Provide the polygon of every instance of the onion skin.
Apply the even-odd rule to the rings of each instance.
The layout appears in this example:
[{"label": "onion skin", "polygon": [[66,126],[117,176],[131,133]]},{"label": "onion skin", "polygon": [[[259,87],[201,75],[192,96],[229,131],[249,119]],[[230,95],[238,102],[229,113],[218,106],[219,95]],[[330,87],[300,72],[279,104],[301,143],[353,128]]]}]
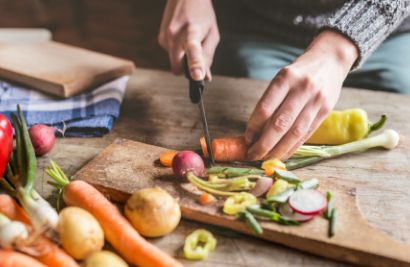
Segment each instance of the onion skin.
[{"label": "onion skin", "polygon": [[256,182],[256,183],[255,187],[249,192],[257,197],[259,197],[265,194],[271,187],[273,183],[273,179],[269,177],[260,177]]},{"label": "onion skin", "polygon": [[30,138],[35,151],[36,156],[42,156],[46,154],[51,151],[54,146],[55,142],[55,139],[54,128],[48,126],[43,124],[37,124],[30,127],[29,132]]},{"label": "onion skin", "polygon": [[86,210],[76,207],[67,207],[61,211],[58,227],[58,231],[61,243],[66,252],[76,259],[83,260],[93,253],[101,250],[104,244],[104,234],[102,228],[94,217]]},{"label": "onion skin", "polygon": [[183,151],[176,154],[172,162],[172,168],[174,173],[177,177],[182,178],[186,177],[187,173],[190,172],[197,176],[202,176],[204,173],[205,168],[204,163],[201,157],[196,153],[192,151]]},{"label": "onion skin", "polygon": [[170,194],[158,187],[153,188],[145,188],[134,193],[128,200],[125,206],[125,214],[126,216],[137,231],[142,235],[148,237],[158,237],[163,236],[174,230],[179,223],[181,218],[181,211],[178,202]]}]

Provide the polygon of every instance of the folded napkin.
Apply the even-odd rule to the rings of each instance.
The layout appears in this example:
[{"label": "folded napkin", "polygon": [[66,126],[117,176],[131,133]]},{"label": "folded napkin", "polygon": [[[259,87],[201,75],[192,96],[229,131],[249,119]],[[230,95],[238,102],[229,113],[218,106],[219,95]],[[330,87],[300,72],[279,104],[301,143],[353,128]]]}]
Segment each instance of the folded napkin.
[{"label": "folded napkin", "polygon": [[20,85],[13,84],[5,81],[0,81],[0,112],[10,117],[10,114],[16,112],[16,105],[20,104],[27,123],[30,126],[38,123],[51,125],[61,130],[60,133],[64,132],[64,136],[77,137],[92,137],[104,135],[112,130],[114,120],[119,116],[121,103],[123,99],[129,76],[123,76],[107,83],[95,89],[70,98],[64,99],[45,94]]}]

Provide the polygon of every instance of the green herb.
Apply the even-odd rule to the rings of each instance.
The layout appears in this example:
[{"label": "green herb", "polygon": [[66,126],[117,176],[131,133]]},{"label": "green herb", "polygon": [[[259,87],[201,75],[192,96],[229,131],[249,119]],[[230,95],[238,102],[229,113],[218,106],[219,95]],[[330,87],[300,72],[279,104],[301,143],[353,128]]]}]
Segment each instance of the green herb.
[{"label": "green herb", "polygon": [[263,230],[260,225],[255,218],[250,212],[246,211],[242,211],[237,214],[238,218],[245,221],[247,225],[251,228],[253,233],[259,235],[263,233]]}]

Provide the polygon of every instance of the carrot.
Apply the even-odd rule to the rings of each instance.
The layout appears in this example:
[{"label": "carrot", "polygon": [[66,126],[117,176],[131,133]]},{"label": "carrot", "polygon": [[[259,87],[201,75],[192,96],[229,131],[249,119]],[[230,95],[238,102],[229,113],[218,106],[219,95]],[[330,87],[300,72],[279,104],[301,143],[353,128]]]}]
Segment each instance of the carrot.
[{"label": "carrot", "polygon": [[180,267],[183,265],[147,241],[139,235],[128,221],[124,218],[116,207],[96,189],[92,185],[80,180],[74,180],[64,187],[63,199],[67,205],[80,207],[91,213],[98,221],[102,227],[106,238],[117,251],[130,263],[143,267]]},{"label": "carrot", "polygon": [[0,213],[2,213],[12,220],[17,220],[29,225],[31,224],[30,220],[28,216],[24,210],[18,204],[12,197],[6,194],[0,194]]},{"label": "carrot", "polygon": [[[45,237],[44,236],[40,236],[30,244],[29,252],[33,248],[35,252],[35,255],[33,255],[36,259],[47,266],[54,267],[52,266],[67,267],[79,267],[75,260],[71,257],[63,250],[54,243]],[[23,222],[28,225],[32,224],[31,223],[29,218],[25,212],[18,204],[13,198],[8,195],[4,194],[0,194],[0,212],[7,216],[9,219]]]},{"label": "carrot", "polygon": [[21,253],[10,250],[8,250],[0,249],[0,266],[3,267],[46,267],[46,266],[34,259]]},{"label": "carrot", "polygon": [[176,151],[166,151],[160,155],[160,162],[163,166],[167,167],[171,167],[172,166],[172,162],[174,157],[177,153]]},{"label": "carrot", "polygon": [[199,199],[199,203],[202,205],[207,205],[215,201],[217,199],[214,196],[206,192],[202,193]]},{"label": "carrot", "polygon": [[[243,136],[236,136],[234,137],[229,137],[225,138],[213,139],[211,145],[214,158],[215,161],[223,162],[236,161],[246,161],[247,157],[247,147]],[[200,140],[203,153],[205,157],[208,157],[208,153],[204,136]]]}]

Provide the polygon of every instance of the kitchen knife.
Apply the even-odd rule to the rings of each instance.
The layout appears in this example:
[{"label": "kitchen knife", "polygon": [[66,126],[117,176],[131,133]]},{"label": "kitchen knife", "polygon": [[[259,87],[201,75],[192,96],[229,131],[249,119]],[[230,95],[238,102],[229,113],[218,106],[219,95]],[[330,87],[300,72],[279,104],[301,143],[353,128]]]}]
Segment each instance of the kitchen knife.
[{"label": "kitchen knife", "polygon": [[208,127],[207,119],[202,96],[204,89],[204,80],[196,81],[192,79],[190,73],[186,56],[184,56],[183,61],[183,66],[186,78],[189,80],[189,94],[191,102],[195,104],[198,104],[200,112],[202,122],[202,126],[204,133],[208,154],[210,159],[211,165],[214,165],[214,160],[213,153],[211,145],[211,140]]}]

